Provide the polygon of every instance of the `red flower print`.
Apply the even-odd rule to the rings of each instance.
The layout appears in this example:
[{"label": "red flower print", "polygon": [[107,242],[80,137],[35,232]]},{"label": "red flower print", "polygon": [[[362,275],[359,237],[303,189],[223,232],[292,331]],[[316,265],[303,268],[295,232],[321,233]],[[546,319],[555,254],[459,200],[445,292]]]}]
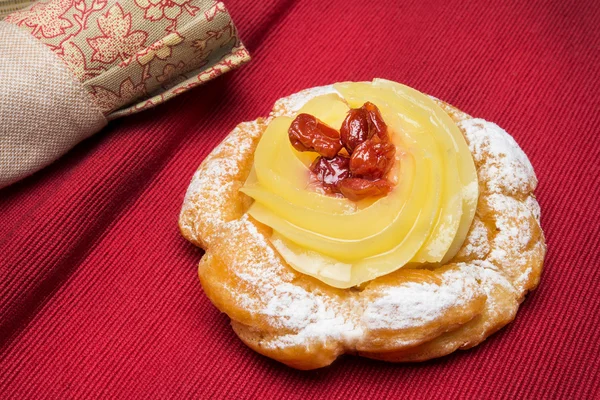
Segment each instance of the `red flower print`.
[{"label": "red flower print", "polygon": [[219,2],[212,7],[204,13],[206,20],[210,22],[211,21],[215,18],[218,13],[222,12],[226,13],[227,11],[224,4],[225,3]]},{"label": "red flower print", "polygon": [[[182,60],[176,65],[172,64],[168,64],[163,67],[163,73],[155,78],[159,82],[164,85],[168,83],[170,87],[174,86],[186,80],[187,78],[184,74],[186,65]],[[177,75],[175,79],[174,77]]]},{"label": "red flower print", "polygon": [[32,6],[31,9],[16,12],[6,17],[6,21],[20,26],[24,25],[33,29],[32,33],[35,37],[40,35],[46,38],[52,38],[64,34],[66,29],[70,28],[73,24],[67,19],[61,17],[72,7],[73,0],[52,0],[48,2],[40,2]]},{"label": "red flower print", "polygon": [[89,8],[85,1],[86,0],[75,0],[75,9],[81,14],[75,13],[73,15],[73,19],[78,23],[79,27],[77,34],[87,28],[87,21],[90,15],[95,12],[102,10],[107,4],[107,0],[92,0]]},{"label": "red flower print", "polygon": [[142,65],[146,65],[152,61],[155,57],[161,60],[165,60],[172,56],[172,47],[173,47],[181,43],[184,39],[182,36],[177,33],[171,33],[153,44],[144,49],[137,54],[137,58],[138,62]]},{"label": "red flower print", "polygon": [[135,0],[135,3],[141,8],[145,10],[145,18],[152,21],[156,21],[165,18],[173,21],[177,19],[184,9],[193,17],[198,10],[198,8],[188,4],[193,0]]},{"label": "red flower print", "polygon": [[97,23],[103,36],[87,39],[88,43],[94,50],[91,60],[106,63],[112,63],[118,58],[124,61],[134,55],[143,47],[148,35],[145,31],[135,31],[131,32],[131,14],[124,14],[123,10],[118,3],[109,9],[107,13],[98,18]]},{"label": "red flower print", "polygon": [[146,94],[143,82],[135,86],[130,77],[125,80],[121,83],[119,93],[115,93],[101,86],[92,86],[92,90],[91,93],[94,98],[96,103],[103,112],[107,114],[117,109],[126,104],[130,103],[136,99]]},{"label": "red flower print", "polygon": [[[191,45],[194,49],[195,54],[194,59],[203,59],[208,57],[212,50],[206,51],[209,43],[208,42],[212,40],[215,41],[221,40],[221,46],[223,46],[228,42],[232,40],[236,40],[234,33],[234,26],[230,23],[219,29],[215,30],[207,30],[205,37],[193,40]],[[228,34],[224,37],[223,36],[224,34]],[[224,39],[229,38],[226,40]]]},{"label": "red flower print", "polygon": [[101,68],[88,68],[85,57],[81,49],[70,40],[66,40],[62,44],[57,53],[81,82],[87,81],[87,80],[99,75],[105,70]]}]

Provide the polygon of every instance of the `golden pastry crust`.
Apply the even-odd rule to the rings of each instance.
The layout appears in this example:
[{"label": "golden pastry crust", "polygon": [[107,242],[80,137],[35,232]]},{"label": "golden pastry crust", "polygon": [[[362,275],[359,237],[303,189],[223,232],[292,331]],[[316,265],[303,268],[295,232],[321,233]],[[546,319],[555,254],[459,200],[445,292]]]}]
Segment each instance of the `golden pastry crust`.
[{"label": "golden pastry crust", "polygon": [[528,159],[511,137],[497,125],[472,117],[445,103],[438,102],[457,124],[463,133],[473,155],[478,175],[480,195],[476,215],[466,240],[458,254],[446,265],[414,268],[406,267],[352,289],[337,289],[296,271],[286,264],[268,241],[271,230],[245,214],[252,200],[239,191],[251,168],[254,150],[271,117],[283,115],[292,116],[309,98],[334,91],[331,85],[307,90],[278,101],[268,118],[239,124],[230,134],[204,161],[195,174],[186,195],[178,224],[184,237],[206,250],[198,269],[200,280],[206,294],[216,307],[230,317],[233,329],[243,342],[256,351],[298,369],[313,369],[328,365],[343,353],[396,362],[427,360],[477,345],[513,319],[526,293],[536,287],[539,281],[546,249],[543,233],[539,224],[539,207],[533,194],[537,181]]}]

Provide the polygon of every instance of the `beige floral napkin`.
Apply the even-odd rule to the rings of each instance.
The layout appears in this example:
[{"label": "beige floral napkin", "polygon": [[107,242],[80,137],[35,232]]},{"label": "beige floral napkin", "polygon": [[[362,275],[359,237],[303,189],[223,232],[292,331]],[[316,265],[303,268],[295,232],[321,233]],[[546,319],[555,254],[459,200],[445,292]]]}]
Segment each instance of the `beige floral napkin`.
[{"label": "beige floral napkin", "polygon": [[[0,21],[0,49],[3,55],[0,62],[0,187],[7,185],[48,164],[86,137],[98,130],[109,120],[150,108],[243,64],[250,58],[223,3],[204,0],[49,0],[37,2],[6,16],[5,21]],[[77,116],[82,106],[88,111],[88,123]],[[68,121],[59,127],[50,120],[61,119],[61,114]],[[49,86],[56,89],[48,92],[49,78],[57,80]]]},{"label": "beige floral napkin", "polygon": [[34,1],[26,0],[0,0],[0,19],[3,19],[7,15],[18,10],[30,5]]}]

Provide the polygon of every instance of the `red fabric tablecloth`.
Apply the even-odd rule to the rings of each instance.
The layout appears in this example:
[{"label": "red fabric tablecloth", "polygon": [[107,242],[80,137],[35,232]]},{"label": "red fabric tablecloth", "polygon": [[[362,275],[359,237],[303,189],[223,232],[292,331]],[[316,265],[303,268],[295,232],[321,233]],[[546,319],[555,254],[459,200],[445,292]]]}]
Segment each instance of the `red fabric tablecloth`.
[{"label": "red fabric tablecloth", "polygon": [[[186,397],[273,398],[348,397],[397,398],[591,398],[599,395],[600,313],[599,287],[600,205],[600,3],[596,1],[563,1],[479,2],[411,0],[399,2],[331,1],[257,1],[229,0],[227,5],[254,59],[250,64],[153,110],[115,122],[44,171],[0,192],[0,398],[179,398]],[[228,318],[218,312],[203,294],[195,271],[202,252],[179,236],[177,218],[188,182],[199,163],[237,123],[267,114],[276,99],[304,88],[344,80],[363,80],[382,76],[402,82],[452,103],[472,115],[496,122],[512,134],[530,157],[540,181],[537,193],[542,209],[542,225],[547,236],[548,254],[540,287],[526,298],[515,321],[477,348],[423,364],[394,365],[346,356],[327,369],[310,372],[295,371],[248,350],[230,330]]]}]

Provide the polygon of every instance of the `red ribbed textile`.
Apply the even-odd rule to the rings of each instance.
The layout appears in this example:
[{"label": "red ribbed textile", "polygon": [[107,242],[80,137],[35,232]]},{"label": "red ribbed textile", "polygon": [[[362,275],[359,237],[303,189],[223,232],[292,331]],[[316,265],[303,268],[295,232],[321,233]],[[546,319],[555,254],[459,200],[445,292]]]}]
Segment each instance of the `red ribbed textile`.
[{"label": "red ribbed textile", "polygon": [[[254,59],[250,64],[153,110],[111,123],[104,132],[88,140],[47,169],[0,192],[0,397],[5,398],[425,398],[599,398],[600,254],[600,128],[600,3],[596,1],[487,1],[483,2],[411,0],[401,2],[230,0],[226,3]],[[475,116],[494,121],[511,133],[530,157],[540,181],[537,193],[549,249],[541,284],[524,302],[514,322],[476,348],[423,364],[395,365],[347,356],[325,369],[309,372],[295,371],[248,350],[230,330],[228,318],[218,312],[202,293],[195,268],[203,253],[178,235],[177,218],[189,180],[204,157],[239,122],[266,115],[276,99],[307,87],[345,80],[365,80],[382,77],[399,81],[442,99]]]}]

